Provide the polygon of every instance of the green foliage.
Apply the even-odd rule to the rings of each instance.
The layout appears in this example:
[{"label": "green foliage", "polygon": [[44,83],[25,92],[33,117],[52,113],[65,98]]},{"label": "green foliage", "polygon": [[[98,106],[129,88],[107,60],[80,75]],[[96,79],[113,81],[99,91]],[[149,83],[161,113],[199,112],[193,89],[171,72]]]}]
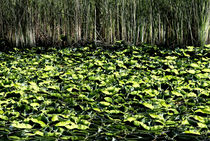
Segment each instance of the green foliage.
[{"label": "green foliage", "polygon": [[2,139],[19,140],[56,140],[54,139],[64,140],[152,140],[156,137],[171,140],[179,140],[184,139],[188,136],[203,140],[208,139],[209,128],[210,110],[209,87],[210,83],[209,78],[210,74],[209,55],[210,48],[208,46],[200,48],[190,47],[183,49],[178,48],[173,50],[160,49],[147,45],[137,47],[131,46],[117,47],[106,48],[88,46],[77,48],[67,48],[40,54],[36,54],[36,48],[26,52],[10,52],[10,54],[0,53],[1,60],[0,65],[0,134]]}]

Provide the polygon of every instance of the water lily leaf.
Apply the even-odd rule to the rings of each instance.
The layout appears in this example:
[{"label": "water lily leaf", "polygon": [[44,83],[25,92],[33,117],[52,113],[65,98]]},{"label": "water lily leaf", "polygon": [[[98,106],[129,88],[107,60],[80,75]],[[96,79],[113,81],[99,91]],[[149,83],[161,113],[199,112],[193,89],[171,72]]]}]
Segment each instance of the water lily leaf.
[{"label": "water lily leaf", "polygon": [[118,92],[119,92],[120,88],[110,87],[107,88],[101,91],[105,94],[108,95],[112,95]]},{"label": "water lily leaf", "polygon": [[17,136],[8,136],[8,139],[13,140],[21,140],[21,138]]},{"label": "water lily leaf", "polygon": [[195,93],[191,92],[189,93],[187,93],[187,97],[197,97],[197,95]]},{"label": "water lily leaf", "polygon": [[190,125],[190,124],[187,119],[184,120],[180,123],[183,125]]},{"label": "water lily leaf", "polygon": [[154,109],[154,106],[152,104],[148,103],[143,103],[144,106],[152,110]]},{"label": "water lily leaf", "polygon": [[84,125],[88,126],[92,123],[87,120],[81,119],[80,122]]},{"label": "water lily leaf", "polygon": [[103,101],[101,101],[100,104],[104,106],[110,106],[111,104],[107,102]]},{"label": "water lily leaf", "polygon": [[76,137],[70,136],[64,136],[60,138],[63,140],[72,140]]},{"label": "water lily leaf", "polygon": [[108,102],[112,103],[113,102],[112,98],[108,97],[103,98]]},{"label": "water lily leaf", "polygon": [[197,72],[194,70],[188,70],[187,72],[191,74],[195,74]]},{"label": "water lily leaf", "polygon": [[177,76],[179,73],[177,69],[173,69],[172,72],[174,72]]},{"label": "water lily leaf", "polygon": [[42,54],[43,57],[47,59],[50,59],[54,57],[50,55],[49,55]]},{"label": "water lily leaf", "polygon": [[106,69],[110,71],[117,69],[116,68],[115,66],[114,66],[110,66]]},{"label": "water lily leaf", "polygon": [[127,67],[125,66],[123,61],[116,60],[116,62],[119,67],[127,69]]},{"label": "water lily leaf", "polygon": [[109,90],[103,90],[102,92],[107,95],[112,95],[114,93],[107,91]]},{"label": "water lily leaf", "polygon": [[201,78],[209,78],[208,73],[199,73],[195,75],[197,76],[196,77],[200,79]]},{"label": "water lily leaf", "polygon": [[68,125],[72,123],[71,121],[60,121],[62,122],[58,122],[55,126],[64,126]]},{"label": "water lily leaf", "polygon": [[153,97],[159,94],[160,93],[156,90],[152,89],[147,89],[145,90],[144,91],[144,92],[152,97]]},{"label": "water lily leaf", "polygon": [[201,135],[200,134],[200,132],[198,131],[192,130],[188,130],[190,131],[184,131],[184,133],[189,134]]},{"label": "water lily leaf", "polygon": [[140,126],[147,130],[151,130],[149,129],[151,128],[142,122],[138,121],[134,121],[134,125],[136,126]]},{"label": "water lily leaf", "polygon": [[110,114],[116,114],[123,113],[121,111],[117,110],[106,110],[105,112],[109,113]]},{"label": "water lily leaf", "polygon": [[77,124],[73,123],[71,125],[67,125],[63,126],[70,130],[74,129],[78,129],[79,127]]},{"label": "water lily leaf", "polygon": [[190,57],[190,55],[184,52],[183,51],[184,56],[189,57]]},{"label": "water lily leaf", "polygon": [[153,113],[149,113],[150,117],[161,120],[164,120],[163,116],[154,114]]},{"label": "water lily leaf", "polygon": [[13,122],[11,126],[16,128],[23,129],[32,129],[32,126],[29,124],[22,123],[14,122]]},{"label": "water lily leaf", "polygon": [[136,121],[136,118],[134,117],[129,117],[123,121],[130,121],[128,122]]},{"label": "water lily leaf", "polygon": [[41,105],[38,103],[31,103],[30,105],[33,107],[39,107]]},{"label": "water lily leaf", "polygon": [[206,69],[208,68],[201,70],[204,72],[210,73],[210,69]]},{"label": "water lily leaf", "polygon": [[161,101],[160,104],[165,107],[168,108],[172,106],[168,104],[167,105],[165,101]]},{"label": "water lily leaf", "polygon": [[198,123],[200,122],[196,123],[198,124],[198,127],[202,128],[206,128],[207,130],[208,126],[206,124],[202,123]]},{"label": "water lily leaf", "polygon": [[166,56],[165,58],[169,60],[174,60],[178,58],[175,56]]},{"label": "water lily leaf", "polygon": [[38,135],[43,137],[44,135],[44,133],[40,131],[38,131],[38,130],[33,133],[36,135]]},{"label": "water lily leaf", "polygon": [[182,96],[180,97],[184,96],[180,93],[176,91],[174,91],[170,92],[174,95],[178,96]]},{"label": "water lily leaf", "polygon": [[44,70],[47,71],[51,71],[55,69],[55,67],[51,66],[45,66]]},{"label": "water lily leaf", "polygon": [[175,121],[168,120],[167,122],[166,120],[166,124],[169,125],[174,125],[179,124]]},{"label": "water lily leaf", "polygon": [[4,120],[8,120],[8,117],[3,115],[0,115],[0,119]]},{"label": "water lily leaf", "polygon": [[205,119],[202,117],[197,115],[193,115],[192,117],[202,123],[205,123]]},{"label": "water lily leaf", "polygon": [[92,109],[98,112],[100,112],[102,111],[98,108],[94,108]]},{"label": "water lily leaf", "polygon": [[31,89],[37,92],[38,90],[39,92],[39,88],[38,85],[34,82],[28,82],[31,84],[29,85],[30,89]]},{"label": "water lily leaf", "polygon": [[137,64],[139,62],[136,60],[130,60],[130,64],[133,65]]},{"label": "water lily leaf", "polygon": [[208,108],[195,110],[197,111],[194,112],[198,113],[198,112],[206,114],[210,114],[210,107]]},{"label": "water lily leaf", "polygon": [[170,109],[167,110],[169,111],[168,114],[170,115],[179,114],[179,112],[175,109],[170,108]]},{"label": "water lily leaf", "polygon": [[46,88],[56,90],[60,90],[60,87],[56,85],[53,85],[49,86]]},{"label": "water lily leaf", "polygon": [[57,115],[53,115],[54,116],[50,119],[54,122],[57,121],[59,121],[59,116]]},{"label": "water lily leaf", "polygon": [[83,125],[79,124],[81,125],[78,125],[78,129],[83,130],[85,130],[89,128],[89,126]]},{"label": "water lily leaf", "polygon": [[43,121],[33,118],[29,119],[33,122],[38,124],[42,127],[47,127],[47,126]]},{"label": "water lily leaf", "polygon": [[151,126],[150,129],[152,131],[162,130],[164,127],[163,125],[154,125],[156,126]]},{"label": "water lily leaf", "polygon": [[135,88],[136,88],[140,87],[139,83],[134,81],[133,80],[133,85],[131,85]]},{"label": "water lily leaf", "polygon": [[200,66],[198,64],[194,63],[190,64],[190,66],[194,68],[198,68],[199,70]]}]

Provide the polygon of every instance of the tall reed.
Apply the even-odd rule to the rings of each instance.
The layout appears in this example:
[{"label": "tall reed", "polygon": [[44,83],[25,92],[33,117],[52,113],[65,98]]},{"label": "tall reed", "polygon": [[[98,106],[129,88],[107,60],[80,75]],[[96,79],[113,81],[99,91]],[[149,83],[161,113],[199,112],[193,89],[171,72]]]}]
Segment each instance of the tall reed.
[{"label": "tall reed", "polygon": [[70,44],[83,40],[84,41],[94,41],[99,40],[108,43],[112,43],[118,40],[124,40],[130,43],[135,44],[144,43],[172,45],[195,45],[200,46],[210,43],[210,34],[209,30],[210,16],[210,0],[127,0],[0,0],[0,39],[7,39],[13,46],[18,46],[53,45],[64,45],[61,43]]}]

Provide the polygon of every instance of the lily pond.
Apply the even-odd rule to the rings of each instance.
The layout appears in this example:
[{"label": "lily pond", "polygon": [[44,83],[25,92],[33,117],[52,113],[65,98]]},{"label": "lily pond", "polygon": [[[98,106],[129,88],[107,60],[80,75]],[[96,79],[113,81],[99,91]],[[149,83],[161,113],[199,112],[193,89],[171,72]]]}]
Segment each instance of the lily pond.
[{"label": "lily pond", "polygon": [[109,47],[104,47],[89,45],[82,47],[75,47],[60,49],[53,48],[46,52],[42,51],[42,47],[34,48],[23,51],[16,49],[12,52],[6,53],[0,52],[0,140],[35,140],[40,141],[53,140],[93,140],[100,141],[105,140],[109,141],[138,140],[146,141],[153,140],[208,140],[210,136],[210,99],[209,95],[210,81],[210,46],[198,47],[189,46],[185,48],[170,49],[147,45],[135,46],[127,46],[120,43]]}]

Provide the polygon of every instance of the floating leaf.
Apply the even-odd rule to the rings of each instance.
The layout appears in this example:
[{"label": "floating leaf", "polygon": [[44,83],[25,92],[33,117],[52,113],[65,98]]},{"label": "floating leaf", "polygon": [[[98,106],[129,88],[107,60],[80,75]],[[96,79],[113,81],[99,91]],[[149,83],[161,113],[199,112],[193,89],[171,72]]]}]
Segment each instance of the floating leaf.
[{"label": "floating leaf", "polygon": [[42,54],[43,57],[47,59],[50,59],[54,57],[50,55],[49,55]]},{"label": "floating leaf", "polygon": [[187,119],[184,120],[180,123],[183,125],[190,125],[190,124]]},{"label": "floating leaf", "polygon": [[21,138],[17,136],[8,136],[8,139],[13,140],[21,140]]},{"label": "floating leaf", "polygon": [[72,123],[71,121],[60,121],[62,122],[58,122],[55,126],[64,126],[68,125]]},{"label": "floating leaf", "polygon": [[53,115],[52,119],[50,119],[54,122],[55,121],[59,121],[59,116],[57,115]]},{"label": "floating leaf", "polygon": [[194,70],[188,70],[187,72],[191,74],[195,74],[197,72]]},{"label": "floating leaf", "polygon": [[204,72],[210,73],[210,69],[206,69],[208,68],[201,70]]},{"label": "floating leaf", "polygon": [[38,103],[31,103],[30,105],[33,107],[39,107],[41,105]]},{"label": "floating leaf", "polygon": [[136,118],[134,117],[129,117],[123,121],[130,121],[128,122],[136,121]]},{"label": "floating leaf", "polygon": [[66,128],[70,130],[74,129],[78,129],[80,127],[76,124],[72,123],[71,125],[65,125]]},{"label": "floating leaf", "polygon": [[3,115],[0,115],[0,119],[4,120],[8,120],[8,117]]},{"label": "floating leaf", "polygon": [[33,90],[38,91],[39,89],[38,85],[34,82],[29,82],[30,84],[30,88]]},{"label": "floating leaf", "polygon": [[166,124],[169,125],[174,125],[179,124],[175,121],[168,120],[167,122],[166,120]]},{"label": "floating leaf", "polygon": [[109,113],[110,114],[116,114],[123,113],[121,111],[117,110],[106,110],[105,112]]},{"label": "floating leaf", "polygon": [[151,129],[149,130],[154,131],[161,130],[165,127],[162,125],[156,125],[149,128]]},{"label": "floating leaf", "polygon": [[201,135],[200,134],[200,132],[198,131],[192,130],[188,130],[190,131],[184,131],[184,133],[189,134]]},{"label": "floating leaf", "polygon": [[29,124],[22,123],[14,122],[13,122],[11,126],[16,128],[23,129],[32,129],[32,126]]},{"label": "floating leaf", "polygon": [[78,125],[78,129],[83,130],[85,130],[89,128],[89,126],[83,125]]},{"label": "floating leaf", "polygon": [[197,95],[195,93],[191,92],[187,94],[187,97],[197,97]]},{"label": "floating leaf", "polygon": [[202,128],[206,128],[207,130],[208,126],[206,124],[202,123],[197,123],[198,125],[198,127]]},{"label": "floating leaf", "polygon": [[140,87],[139,83],[134,81],[133,80],[133,85],[131,85],[135,88],[136,88]]},{"label": "floating leaf", "polygon": [[161,119],[159,120],[164,120],[163,116],[154,114],[153,113],[149,113],[149,114],[152,118]]},{"label": "floating leaf", "polygon": [[152,104],[148,103],[143,103],[144,106],[152,110],[154,109],[154,106]]},{"label": "floating leaf", "polygon": [[149,130],[150,130],[150,127],[145,124],[142,122],[138,121],[134,121],[134,125],[137,126],[142,126],[144,129]]},{"label": "floating leaf", "polygon": [[103,98],[108,102],[112,103],[112,98],[108,97]]},{"label": "floating leaf", "polygon": [[55,69],[55,67],[51,66],[45,66],[44,70],[47,71],[51,71]]},{"label": "floating leaf", "polygon": [[60,138],[63,140],[72,140],[76,137],[70,136],[64,136]]},{"label": "floating leaf", "polygon": [[178,58],[175,56],[166,56],[165,58],[169,60],[174,60]]},{"label": "floating leaf", "polygon": [[100,104],[104,106],[110,106],[111,104],[107,102],[103,101],[101,101]]},{"label": "floating leaf", "polygon": [[38,131],[38,130],[34,132],[35,135],[44,136],[44,133],[40,131]]},{"label": "floating leaf", "polygon": [[92,109],[98,112],[100,112],[102,111],[98,108],[94,108]]},{"label": "floating leaf", "polygon": [[206,108],[204,109],[199,109],[195,111],[196,113],[201,112],[199,113],[210,114],[210,108]]},{"label": "floating leaf", "polygon": [[194,63],[193,63],[189,65],[192,67],[195,68],[200,68],[198,64]]},{"label": "floating leaf", "polygon": [[33,118],[29,119],[33,122],[38,124],[42,127],[47,127],[47,126],[43,121]]},{"label": "floating leaf", "polygon": [[182,94],[176,91],[174,91],[170,92],[174,95],[179,96],[184,96]]}]

